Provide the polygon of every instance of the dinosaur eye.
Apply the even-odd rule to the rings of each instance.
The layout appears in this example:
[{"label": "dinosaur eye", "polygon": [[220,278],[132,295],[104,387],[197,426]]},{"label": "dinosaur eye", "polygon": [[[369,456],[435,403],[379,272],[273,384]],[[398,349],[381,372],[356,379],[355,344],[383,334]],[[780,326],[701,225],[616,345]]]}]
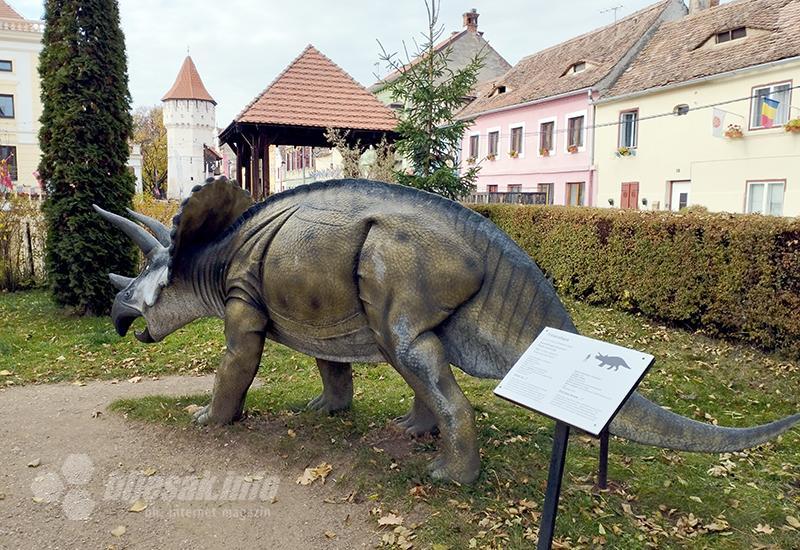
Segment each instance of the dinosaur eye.
[{"label": "dinosaur eye", "polygon": [[131,289],[127,289],[124,295],[125,299],[131,299],[133,295],[133,290]]}]

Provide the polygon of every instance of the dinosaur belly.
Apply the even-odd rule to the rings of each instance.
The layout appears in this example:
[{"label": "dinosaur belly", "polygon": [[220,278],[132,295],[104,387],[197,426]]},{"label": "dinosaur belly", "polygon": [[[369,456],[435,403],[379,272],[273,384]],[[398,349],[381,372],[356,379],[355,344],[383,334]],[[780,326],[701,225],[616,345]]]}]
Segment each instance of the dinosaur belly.
[{"label": "dinosaur belly", "polygon": [[356,265],[366,225],[341,212],[305,206],[297,211],[283,226],[270,245],[263,260],[263,295],[274,331],[285,339],[304,341],[332,341],[354,337],[368,327],[359,297],[356,276]]}]

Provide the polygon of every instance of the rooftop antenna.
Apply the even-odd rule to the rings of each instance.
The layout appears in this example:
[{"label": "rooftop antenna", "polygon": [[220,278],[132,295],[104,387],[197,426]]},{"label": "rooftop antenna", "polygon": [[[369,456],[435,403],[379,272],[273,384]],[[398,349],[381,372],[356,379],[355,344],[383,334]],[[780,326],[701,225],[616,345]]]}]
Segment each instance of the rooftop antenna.
[{"label": "rooftop antenna", "polygon": [[600,11],[601,14],[605,14],[611,12],[613,12],[614,16],[614,24],[616,25],[618,17],[618,11],[622,9],[623,8],[622,4],[617,6],[608,8]]}]

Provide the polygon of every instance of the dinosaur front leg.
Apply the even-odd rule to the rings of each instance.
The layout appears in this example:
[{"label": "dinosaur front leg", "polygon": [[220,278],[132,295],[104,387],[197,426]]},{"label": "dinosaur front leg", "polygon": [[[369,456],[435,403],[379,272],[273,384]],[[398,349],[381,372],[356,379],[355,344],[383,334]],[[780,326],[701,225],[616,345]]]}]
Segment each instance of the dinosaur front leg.
[{"label": "dinosaur front leg", "polygon": [[195,414],[194,421],[203,424],[225,425],[242,418],[246,394],[256,374],[263,350],[267,320],[260,311],[241,300],[234,298],[227,303],[225,313],[225,331],[227,348],[219,368],[216,374],[211,403]]},{"label": "dinosaur front leg", "polygon": [[351,406],[353,395],[353,385],[351,364],[316,359],[317,365],[323,384],[323,393],[308,403],[308,408],[330,414],[337,411],[347,409]]},{"label": "dinosaur front leg", "polygon": [[425,405],[424,400],[417,396],[415,396],[412,408],[406,415],[399,417],[395,419],[396,424],[410,436],[416,437],[431,433],[438,433],[437,419],[434,413]]}]

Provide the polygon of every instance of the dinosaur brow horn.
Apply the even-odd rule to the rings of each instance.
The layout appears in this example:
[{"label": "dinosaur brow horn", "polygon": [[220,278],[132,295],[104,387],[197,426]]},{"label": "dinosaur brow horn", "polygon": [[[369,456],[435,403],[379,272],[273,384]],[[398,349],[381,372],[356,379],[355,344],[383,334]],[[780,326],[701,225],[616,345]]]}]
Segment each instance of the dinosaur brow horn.
[{"label": "dinosaur brow horn", "polygon": [[163,224],[159,221],[155,219],[130,209],[126,209],[130,216],[140,223],[144,225],[152,231],[162,246],[169,247],[171,243],[171,239],[170,230]]},{"label": "dinosaur brow horn", "polygon": [[123,217],[104,210],[96,205],[92,206],[102,217],[122,231],[138,245],[147,257],[155,250],[164,249],[157,239],[137,224]]},{"label": "dinosaur brow horn", "polygon": [[128,287],[134,279],[129,277],[123,276],[113,273],[109,273],[109,278],[113,286],[118,290],[122,290]]}]

